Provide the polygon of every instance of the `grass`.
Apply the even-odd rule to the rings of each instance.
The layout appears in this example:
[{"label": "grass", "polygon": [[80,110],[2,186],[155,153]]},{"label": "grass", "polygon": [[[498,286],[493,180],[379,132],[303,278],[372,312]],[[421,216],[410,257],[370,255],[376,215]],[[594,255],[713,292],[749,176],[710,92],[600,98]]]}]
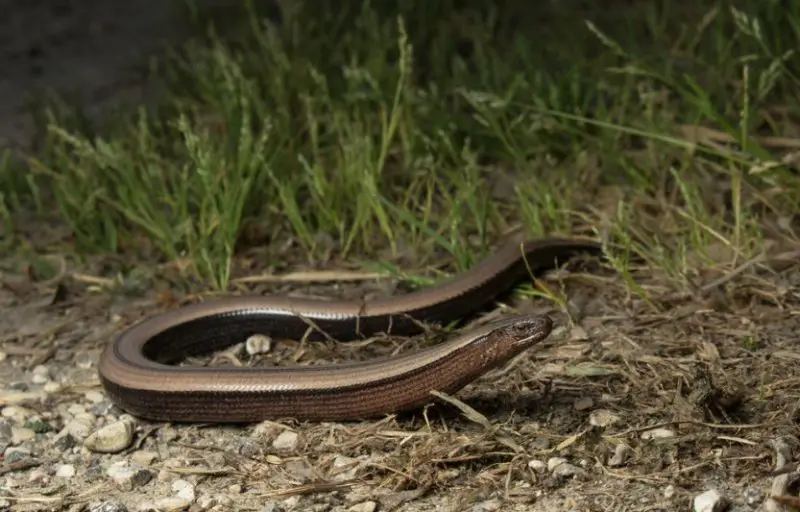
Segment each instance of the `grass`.
[{"label": "grass", "polygon": [[[783,148],[764,147],[756,136],[781,135],[796,117],[800,10],[774,2],[755,2],[737,7],[723,2],[695,2],[686,13],[678,2],[641,3],[627,13],[587,12],[588,23],[579,14],[510,2],[499,4],[407,1],[392,6],[352,3],[340,9],[299,2],[284,6],[282,23],[271,20],[247,2],[240,13],[213,27],[205,13],[189,10],[204,35],[171,55],[158,69],[168,91],[160,105],[119,117],[102,133],[62,111],[50,112],[44,152],[25,156],[33,173],[25,176],[9,164],[2,166],[0,212],[6,226],[12,227],[16,211],[35,206],[41,216],[54,213],[70,227],[79,253],[120,253],[141,258],[143,246],[164,262],[179,262],[187,276],[223,290],[229,285],[239,247],[289,238],[316,258],[333,251],[338,258],[371,260],[379,249],[413,252],[418,259],[438,249],[455,257],[455,270],[466,268],[502,233],[520,224],[530,236],[565,232],[589,225],[615,240],[621,252],[634,251],[688,285],[692,266],[685,255],[719,244],[730,250],[723,262],[705,253],[705,264],[735,264],[763,250],[762,214],[791,216],[800,201],[797,173]],[[686,137],[695,125],[729,137],[733,145]],[[649,203],[654,214],[642,218],[641,203]],[[246,232],[259,232],[258,240],[246,240]]]}]

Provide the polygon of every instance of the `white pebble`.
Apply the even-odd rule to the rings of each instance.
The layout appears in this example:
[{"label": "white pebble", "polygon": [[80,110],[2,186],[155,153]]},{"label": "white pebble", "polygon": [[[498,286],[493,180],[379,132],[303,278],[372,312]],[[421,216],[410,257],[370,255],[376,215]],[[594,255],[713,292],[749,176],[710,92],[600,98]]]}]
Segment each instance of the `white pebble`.
[{"label": "white pebble", "polygon": [[674,438],[677,434],[672,430],[664,428],[658,428],[649,430],[642,433],[641,438],[647,440],[652,439]]},{"label": "white pebble", "polygon": [[70,464],[61,464],[57,466],[55,474],[57,477],[62,478],[68,479],[72,477],[77,473],[74,466]]},{"label": "white pebble", "polygon": [[57,382],[51,381],[46,383],[45,383],[43,387],[43,391],[49,394],[55,394],[60,392],[63,388],[62,384]]},{"label": "white pebble", "polygon": [[256,334],[247,338],[245,342],[245,349],[248,355],[254,355],[268,353],[271,349],[271,343],[272,341],[270,337],[264,335]]},{"label": "white pebble", "polygon": [[543,462],[539,460],[535,459],[528,461],[528,467],[534,471],[538,473],[539,473],[547,469],[547,465]]},{"label": "white pebble", "polygon": [[93,452],[106,453],[116,453],[129,447],[133,440],[134,426],[134,422],[130,419],[124,417],[119,420],[103,427],[89,435],[84,441],[84,446]]},{"label": "white pebble", "polygon": [[274,440],[272,444],[273,448],[279,451],[290,451],[294,450],[298,442],[298,434],[291,431],[285,430]]},{"label": "white pebble", "polygon": [[553,457],[547,460],[547,467],[550,472],[554,471],[558,466],[567,462],[567,459],[559,457]]},{"label": "white pebble", "polygon": [[163,498],[154,503],[155,510],[166,512],[176,512],[188,509],[191,505],[191,501],[178,497],[172,497],[168,498]]},{"label": "white pebble", "polygon": [[177,497],[193,502],[195,499],[195,488],[193,484],[183,479],[179,479],[174,481],[171,486],[173,491],[176,492]]},{"label": "white pebble", "polygon": [[606,409],[598,409],[591,412],[589,418],[589,422],[592,426],[605,427],[619,423],[621,418],[617,415]]},{"label": "white pebble", "polygon": [[90,402],[95,404],[101,402],[105,400],[105,395],[98,391],[94,390],[90,390],[85,393],[85,398]]},{"label": "white pebble", "polygon": [[701,494],[695,497],[694,502],[694,512],[720,512],[727,508],[728,504],[724,497],[715,490],[712,489]]},{"label": "white pebble", "polygon": [[11,431],[12,435],[11,440],[12,444],[17,445],[35,438],[35,431],[29,428],[21,427],[11,427]]}]

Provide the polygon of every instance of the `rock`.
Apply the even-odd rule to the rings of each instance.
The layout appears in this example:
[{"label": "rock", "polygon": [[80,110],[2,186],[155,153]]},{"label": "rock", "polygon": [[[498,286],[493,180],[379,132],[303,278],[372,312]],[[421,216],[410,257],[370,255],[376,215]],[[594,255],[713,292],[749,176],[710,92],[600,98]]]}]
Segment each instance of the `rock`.
[{"label": "rock", "polygon": [[618,467],[624,465],[625,463],[633,453],[632,448],[626,444],[622,443],[616,446],[614,454],[609,461],[609,466],[614,467]]},{"label": "rock", "polygon": [[148,483],[153,477],[153,472],[134,464],[132,464],[125,460],[113,464],[106,469],[107,476],[113,480],[118,486],[124,490],[132,490]]},{"label": "rock", "polygon": [[275,450],[283,452],[294,451],[296,448],[298,441],[298,433],[286,430],[285,430],[273,441],[272,446]]},{"label": "rock", "polygon": [[657,439],[672,438],[676,436],[676,434],[673,430],[665,428],[655,428],[657,429],[647,430],[641,434],[641,438],[646,440]]},{"label": "rock", "polygon": [[695,497],[694,502],[694,512],[722,512],[728,508],[728,501],[717,491],[712,489],[701,494]]},{"label": "rock", "polygon": [[84,441],[84,446],[93,452],[106,453],[117,453],[127,448],[132,444],[134,429],[134,420],[129,417],[123,417],[120,420],[105,426],[88,436]]},{"label": "rock", "polygon": [[55,476],[61,478],[68,479],[73,477],[76,473],[75,467],[71,464],[58,464],[56,468]]},{"label": "rock", "polygon": [[588,420],[592,426],[601,427],[606,427],[614,425],[620,422],[621,418],[612,412],[605,409],[598,409],[591,412]]},{"label": "rock", "polygon": [[11,427],[11,445],[18,445],[31,440],[35,438],[36,434],[34,430],[29,428],[21,427]]}]

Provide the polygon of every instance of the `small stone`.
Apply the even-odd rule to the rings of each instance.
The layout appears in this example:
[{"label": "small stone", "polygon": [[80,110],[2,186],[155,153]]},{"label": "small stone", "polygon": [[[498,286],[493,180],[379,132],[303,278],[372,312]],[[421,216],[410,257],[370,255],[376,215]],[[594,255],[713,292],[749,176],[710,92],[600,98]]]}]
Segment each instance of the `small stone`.
[{"label": "small stone", "polygon": [[646,440],[657,439],[672,438],[676,436],[676,433],[672,430],[665,428],[657,428],[650,430],[646,431],[641,434],[641,438]]},{"label": "small stone", "polygon": [[91,434],[94,423],[94,417],[85,413],[77,416],[66,424],[60,433],[61,434],[69,434],[77,440],[84,440]]},{"label": "small stone", "polygon": [[548,471],[553,472],[557,466],[561,465],[562,464],[567,463],[567,459],[559,457],[550,457],[552,458],[548,459],[547,464]]},{"label": "small stone", "polygon": [[528,462],[528,467],[534,471],[538,473],[540,473],[546,470],[547,470],[547,464],[542,461],[534,459]]},{"label": "small stone", "polygon": [[133,443],[134,423],[133,419],[123,418],[120,420],[105,426],[91,434],[84,441],[84,446],[93,452],[106,453],[116,453],[127,448]]},{"label": "small stone", "polygon": [[675,496],[676,492],[675,486],[671,484],[666,486],[663,492],[663,495],[665,499],[671,499]]},{"label": "small stone", "polygon": [[501,510],[502,506],[501,502],[497,499],[492,499],[481,502],[475,504],[470,507],[470,512],[495,512]]},{"label": "small stone", "polygon": [[62,391],[63,387],[60,383],[52,381],[45,383],[42,390],[49,394],[55,394]]},{"label": "small stone", "polygon": [[373,501],[366,501],[352,506],[347,510],[353,512],[374,512],[377,508],[377,503]]},{"label": "small stone", "polygon": [[85,398],[90,402],[94,404],[104,401],[106,398],[104,394],[98,391],[94,390],[90,390],[84,394]]},{"label": "small stone", "polygon": [[621,418],[617,415],[606,409],[598,409],[591,412],[589,418],[589,422],[592,426],[601,427],[607,427],[618,423]]},{"label": "small stone", "polygon": [[127,508],[124,504],[117,502],[104,502],[94,505],[90,505],[89,512],[128,512]]},{"label": "small stone", "polygon": [[37,434],[41,434],[53,431],[55,429],[49,423],[40,419],[35,419],[27,421],[23,424],[23,427],[28,428],[32,430]]},{"label": "small stone", "polygon": [[334,459],[333,464],[332,479],[339,482],[351,480],[356,477],[360,464],[357,459],[341,455],[337,455]]},{"label": "small stone", "polygon": [[191,505],[191,501],[178,497],[170,497],[168,498],[164,498],[159,500],[154,503],[154,508],[160,512],[179,512],[188,509]]},{"label": "small stone", "polygon": [[136,451],[131,456],[131,461],[139,465],[144,467],[149,466],[158,458],[158,454],[153,452],[145,451]]},{"label": "small stone", "polygon": [[728,507],[728,502],[718,491],[711,489],[695,497],[694,502],[694,512],[721,512]]},{"label": "small stone", "polygon": [[28,383],[27,383],[23,381],[14,381],[16,382],[12,382],[6,387],[9,389],[15,391],[22,391],[20,392],[28,391],[29,389]]},{"label": "small stone", "polygon": [[22,447],[13,447],[5,450],[4,455],[4,462],[7,464],[20,461],[27,458],[31,456],[31,451]]},{"label": "small stone", "polygon": [[247,354],[251,356],[268,353],[271,349],[271,338],[260,334],[256,334],[247,338],[245,342],[245,349]]},{"label": "small stone", "polygon": [[32,370],[32,382],[36,384],[44,384],[52,380],[51,378],[49,369],[44,365],[36,365]]},{"label": "small stone", "polygon": [[273,448],[279,451],[292,451],[296,448],[298,441],[298,433],[286,430],[285,430],[274,440],[272,444]]},{"label": "small stone", "polygon": [[579,467],[569,463],[562,463],[554,467],[552,471],[553,475],[561,477],[565,477],[582,476],[588,474],[585,470]]},{"label": "small stone", "polygon": [[74,417],[88,413],[86,409],[83,405],[79,404],[72,404],[67,408],[67,412]]},{"label": "small stone", "polygon": [[56,468],[55,475],[60,478],[64,478],[67,479],[71,478],[76,475],[76,470],[74,466],[70,464],[59,464]]},{"label": "small stone", "polygon": [[759,504],[763,501],[764,497],[762,491],[757,488],[750,487],[744,490],[744,495],[745,501],[749,506],[753,507]]},{"label": "small stone", "polygon": [[11,444],[18,445],[35,438],[36,433],[33,429],[24,427],[11,427]]},{"label": "small stone", "polygon": [[23,407],[11,405],[10,406],[4,407],[0,413],[3,417],[8,418],[18,423],[23,423],[33,412]]},{"label": "small stone", "polygon": [[202,511],[207,510],[215,506],[217,502],[216,498],[210,495],[204,494],[199,497],[196,502],[196,506]]},{"label": "small stone", "polygon": [[110,465],[106,470],[106,475],[110,478],[121,488],[129,491],[146,484],[152,479],[153,475],[150,471],[144,468],[131,464],[127,461],[123,460]]},{"label": "small stone", "polygon": [[74,437],[68,433],[60,433],[53,441],[53,446],[61,451],[66,451],[74,447],[77,443]]},{"label": "small stone", "polygon": [[578,399],[574,402],[573,406],[576,411],[582,411],[587,410],[593,407],[594,403],[591,397],[583,397]]},{"label": "small stone", "polygon": [[620,443],[615,447],[615,451],[613,456],[609,461],[609,466],[614,467],[618,467],[624,465],[633,452],[632,448],[626,444]]},{"label": "small stone", "polygon": [[34,469],[28,473],[28,483],[36,485],[45,485],[49,480],[48,476],[46,472],[40,469]]},{"label": "small stone", "polygon": [[83,369],[91,369],[94,365],[94,357],[90,354],[86,352],[80,352],[75,358],[75,364],[78,368]]},{"label": "small stone", "polygon": [[185,480],[180,479],[174,481],[171,486],[173,491],[176,492],[177,497],[193,502],[195,499],[195,488],[193,484]]}]

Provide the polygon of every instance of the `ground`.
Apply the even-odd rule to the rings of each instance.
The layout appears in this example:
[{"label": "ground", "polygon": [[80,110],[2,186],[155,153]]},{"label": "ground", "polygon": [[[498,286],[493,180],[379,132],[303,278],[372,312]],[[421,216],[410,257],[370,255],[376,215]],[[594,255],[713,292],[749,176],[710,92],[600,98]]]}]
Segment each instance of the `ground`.
[{"label": "ground", "polygon": [[[702,493],[716,491],[731,510],[791,510],[794,489],[800,317],[798,127],[800,9],[775,2],[701,2],[516,3],[512,2],[282,3],[265,12],[232,6],[187,10],[195,35],[152,67],[160,93],[144,106],[104,117],[58,105],[33,148],[10,148],[0,172],[0,309],[0,407],[0,506],[10,510],[69,510],[640,511],[701,509]],[[604,243],[604,257],[579,257],[524,283],[468,321],[480,323],[515,311],[549,314],[558,326],[546,341],[447,399],[435,399],[423,410],[365,421],[314,423],[280,419],[249,425],[162,424],[126,415],[106,397],[96,375],[98,355],[114,336],[140,319],[218,295],[283,293],[326,298],[376,298],[432,286],[473,266],[510,236],[583,236]],[[292,365],[366,359],[420,349],[468,327],[457,325],[410,338],[381,336],[351,344],[276,339],[259,350],[241,345],[185,364]]]}]

